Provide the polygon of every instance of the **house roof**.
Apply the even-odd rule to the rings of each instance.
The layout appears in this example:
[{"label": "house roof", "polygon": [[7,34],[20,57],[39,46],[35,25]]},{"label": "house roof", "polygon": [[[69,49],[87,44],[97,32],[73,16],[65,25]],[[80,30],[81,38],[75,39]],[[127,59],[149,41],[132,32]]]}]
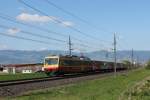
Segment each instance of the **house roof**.
[{"label": "house roof", "polygon": [[29,67],[39,65],[43,65],[43,63],[35,63],[31,64],[8,64],[3,66],[6,67],[27,67],[28,66]]}]

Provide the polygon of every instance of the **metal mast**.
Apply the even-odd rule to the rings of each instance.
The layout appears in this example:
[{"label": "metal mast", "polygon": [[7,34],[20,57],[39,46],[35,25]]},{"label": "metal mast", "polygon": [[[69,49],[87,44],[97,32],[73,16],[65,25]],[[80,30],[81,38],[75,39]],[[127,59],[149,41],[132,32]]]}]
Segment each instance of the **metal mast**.
[{"label": "metal mast", "polygon": [[116,48],[117,41],[116,40],[116,33],[114,33],[114,75],[116,78],[116,73],[117,61]]},{"label": "metal mast", "polygon": [[132,63],[131,70],[134,66],[134,50],[132,49],[131,57]]},{"label": "metal mast", "polygon": [[69,36],[69,56],[72,56],[72,45],[70,35]]}]

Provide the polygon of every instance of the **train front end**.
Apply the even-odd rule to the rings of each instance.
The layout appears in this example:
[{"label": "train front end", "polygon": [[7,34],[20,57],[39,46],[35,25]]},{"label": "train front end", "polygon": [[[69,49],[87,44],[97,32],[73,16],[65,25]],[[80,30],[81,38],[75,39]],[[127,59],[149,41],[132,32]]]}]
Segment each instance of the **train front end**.
[{"label": "train front end", "polygon": [[43,68],[45,72],[48,76],[52,76],[57,74],[59,67],[59,56],[48,56],[50,57],[45,57],[44,62],[44,68]]}]

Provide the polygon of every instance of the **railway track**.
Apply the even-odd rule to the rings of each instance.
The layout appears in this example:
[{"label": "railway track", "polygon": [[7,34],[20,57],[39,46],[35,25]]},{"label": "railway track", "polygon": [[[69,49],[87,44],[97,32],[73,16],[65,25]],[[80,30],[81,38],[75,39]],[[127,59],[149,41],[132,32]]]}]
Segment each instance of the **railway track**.
[{"label": "railway track", "polygon": [[[28,83],[36,82],[45,81],[55,80],[59,79],[70,78],[77,77],[86,76],[99,74],[103,74],[104,73],[104,72],[102,73],[103,72],[99,73],[101,72],[97,72],[91,73],[93,72],[89,73],[85,73],[71,74],[61,76],[53,77],[43,77],[39,78],[25,79],[12,80],[4,81],[0,81],[0,87],[4,86],[13,85],[21,84]],[[105,72],[106,73],[107,73],[109,72]]]},{"label": "railway track", "polygon": [[[7,81],[0,83],[0,97],[13,96],[17,96],[21,95],[25,92],[32,90],[42,89],[52,87],[68,84],[80,82],[85,80],[89,80],[94,79],[101,78],[109,76],[112,76],[113,74],[113,72],[109,72],[111,73],[92,73],[84,74],[68,75],[56,77],[50,77],[38,78],[26,80]],[[116,72],[119,74],[125,73],[128,71],[118,71],[120,72]]]},{"label": "railway track", "polygon": [[47,77],[42,77],[40,78],[36,78],[26,79],[22,79],[12,80],[8,80],[0,81],[0,85],[2,83],[12,82],[16,82],[19,81],[17,82],[22,81],[29,80],[38,79],[45,78],[49,78]]}]

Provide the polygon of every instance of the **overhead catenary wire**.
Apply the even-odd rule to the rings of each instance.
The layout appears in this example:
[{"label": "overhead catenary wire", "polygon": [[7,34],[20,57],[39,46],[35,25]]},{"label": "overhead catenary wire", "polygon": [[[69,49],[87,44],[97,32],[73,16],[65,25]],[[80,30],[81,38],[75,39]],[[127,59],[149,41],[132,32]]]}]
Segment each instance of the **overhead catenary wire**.
[{"label": "overhead catenary wire", "polygon": [[[1,13],[0,14],[0,18],[5,20],[8,21],[19,24],[32,28],[33,28],[46,32],[49,32],[40,27],[33,25],[21,22],[16,20],[12,17],[8,15]],[[81,46],[87,47],[90,48],[96,48],[94,47],[92,46],[94,45],[90,46],[89,45],[90,43],[88,42],[86,42],[88,45],[84,44],[85,42],[85,41],[79,39],[74,37],[72,37],[73,39],[79,42],[83,42],[81,43],[75,43]],[[29,32],[25,32],[28,33],[29,35]],[[49,37],[48,35],[47,38]],[[44,30],[42,30],[42,29],[43,29]],[[30,33],[31,33],[31,32],[30,31]],[[65,37],[66,37],[66,36],[65,35]],[[96,44],[95,43],[95,45],[96,45]]]},{"label": "overhead catenary wire", "polygon": [[[37,29],[43,29],[43,28],[37,26],[31,25],[33,24],[28,24],[15,20],[11,19],[8,17],[0,16],[1,17],[4,19],[9,20],[13,22],[14,22],[24,25],[33,27]],[[77,43],[77,44],[91,48],[95,48],[87,45],[89,45],[90,44],[86,45],[79,43]],[[92,46],[94,46],[93,44]],[[43,31],[44,30],[42,30],[42,31]],[[46,33],[46,30],[45,31]],[[47,30],[47,32],[48,32],[48,31]],[[65,36],[64,35],[64,37],[65,37]],[[76,38],[76,40],[77,40],[77,39]],[[84,41],[84,43],[85,43],[85,42]]]},{"label": "overhead catenary wire", "polygon": [[102,31],[106,33],[110,33],[108,34],[112,33],[110,34],[114,33],[107,30],[100,28],[96,28],[98,27],[94,25],[88,21],[84,19],[69,11],[57,5],[53,2],[49,0],[43,0],[47,2],[46,3],[52,6],[65,13],[75,18],[81,22],[84,23],[89,26],[95,29]]},{"label": "overhead catenary wire", "polygon": [[5,15],[1,13],[0,14],[0,18],[6,20],[8,20],[12,22],[24,25],[28,27],[36,28],[36,29],[49,33],[61,36],[65,37],[68,36],[61,33],[58,33],[51,30],[45,28],[41,28],[41,27],[30,24],[29,24],[22,22],[18,21],[15,19],[7,15]]},{"label": "overhead catenary wire", "polygon": [[[53,38],[51,37],[38,34],[37,34],[30,32],[22,30],[19,30],[20,32],[26,34],[38,37],[43,38],[49,39],[52,40],[59,42],[66,42],[64,43],[68,42],[63,40]],[[1,29],[2,28],[9,29],[14,29],[14,27],[7,26],[3,25],[0,24]]]},{"label": "overhead catenary wire", "polygon": [[[0,18],[4,20],[10,21],[14,23],[20,24],[28,27],[40,30],[48,33],[52,33],[56,35],[59,35],[64,37],[68,37],[68,35],[64,35],[62,34],[60,35],[59,33],[52,31],[48,29],[42,28],[41,27],[30,24],[22,22],[21,22],[10,16],[2,13],[0,13]],[[73,38],[77,41],[85,43],[86,42],[84,41],[74,37],[71,38]],[[90,44],[91,43],[87,42],[86,43]]]},{"label": "overhead catenary wire", "polygon": [[49,42],[38,40],[27,38],[21,36],[17,36],[11,35],[4,33],[0,32],[0,35],[13,38],[24,40],[36,42],[43,44],[51,44]]},{"label": "overhead catenary wire", "polygon": [[[20,36],[12,35],[10,35],[6,33],[0,32],[0,35],[3,36],[12,38],[17,39],[23,40],[30,41],[42,44],[51,45],[49,44],[54,45],[59,45],[57,44],[56,44],[44,41],[35,39],[28,38]],[[60,44],[60,46],[61,46],[61,45]],[[76,48],[76,47],[75,46],[75,48]],[[84,47],[84,49],[85,49],[85,48]]]},{"label": "overhead catenary wire", "polygon": [[[99,42],[100,39],[92,36],[92,35],[87,34],[72,26],[66,26],[69,28],[72,30],[73,30],[87,37],[97,41]],[[36,11],[48,17],[50,16],[46,13],[35,7],[34,7],[31,5],[22,0],[18,0],[20,3],[34,10],[35,11]],[[61,20],[53,18],[53,20],[57,23],[62,24],[63,22]],[[101,41],[105,41],[106,42],[105,40],[101,40]],[[107,42],[108,42],[108,41],[107,40]]]},{"label": "overhead catenary wire", "polygon": [[[26,24],[26,23],[11,19],[10,20],[8,16],[8,18],[3,16],[0,16],[1,17],[4,19],[9,20],[13,21],[11,22],[16,22],[21,24],[24,25],[29,26],[30,28],[30,26],[35,28],[38,29],[39,29],[48,33],[52,33],[51,32],[56,35],[56,33],[60,36],[67,37],[69,36],[64,34],[59,34],[59,33],[51,31],[48,29],[37,26],[30,24]],[[38,37],[50,39],[55,40],[59,42],[63,42],[66,43],[66,41],[57,39],[53,39],[50,37],[42,35],[36,34],[34,33],[21,30],[21,32],[29,35],[33,35]],[[20,39],[25,40],[27,40],[36,42],[40,41],[39,42],[44,44],[48,44],[48,45],[52,43],[44,41],[39,40],[35,40],[30,38],[22,37],[20,37]],[[88,45],[81,43],[73,43],[79,45],[80,45],[87,48],[95,48],[94,45],[90,46],[89,47],[89,43]],[[13,36],[6,34],[1,33],[1,35],[9,37],[18,38],[19,40],[19,36]],[[82,33],[82,30],[81,32],[78,28],[77,31],[76,28],[72,27],[76,32]],[[75,39],[76,38],[72,37],[73,38],[76,40],[82,42],[80,41],[84,42],[83,41],[77,38]],[[92,39],[96,40],[100,41],[99,40],[98,38],[96,39],[96,38],[92,36]],[[88,35],[86,35],[84,36],[91,38],[91,36],[87,34]],[[60,19],[60,22],[59,21],[58,19],[58,23],[63,23],[61,21]],[[86,34],[87,33],[83,32],[84,33]],[[98,46],[96,45],[95,45],[96,47]],[[19,0],[21,1],[23,0]],[[48,14],[47,15],[48,17]]]},{"label": "overhead catenary wire", "polygon": [[[20,32],[26,34],[34,36],[41,38],[49,39],[54,40],[58,42],[59,42],[67,44],[68,42],[63,40],[59,40],[54,38],[49,37],[38,34],[37,34],[30,32],[22,30],[20,30]],[[81,45],[87,48],[95,48],[82,43],[75,43],[73,44]],[[13,27],[3,25],[0,25],[0,28],[11,29],[15,28]]]}]

